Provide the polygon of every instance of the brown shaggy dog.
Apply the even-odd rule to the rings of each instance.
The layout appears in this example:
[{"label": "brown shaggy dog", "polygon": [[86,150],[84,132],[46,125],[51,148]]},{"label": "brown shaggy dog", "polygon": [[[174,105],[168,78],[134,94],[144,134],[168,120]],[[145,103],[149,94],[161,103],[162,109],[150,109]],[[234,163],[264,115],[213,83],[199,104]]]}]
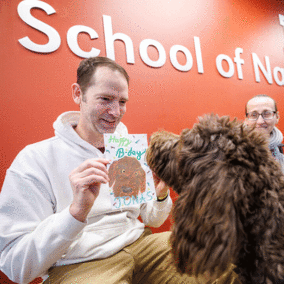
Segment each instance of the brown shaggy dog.
[{"label": "brown shaggy dog", "polygon": [[198,276],[205,273],[211,275],[212,279],[216,279],[226,271],[232,263],[242,283],[283,283],[276,281],[283,278],[284,256],[284,179],[279,166],[272,156],[268,148],[268,143],[265,136],[259,133],[235,120],[231,122],[229,117],[219,117],[213,114],[204,116],[191,130],[183,130],[180,136],[165,132],[158,132],[151,136],[150,144],[146,154],[148,164],[153,171],[179,194],[173,210],[173,230],[171,240],[174,258],[180,272]]},{"label": "brown shaggy dog", "polygon": [[109,169],[109,176],[110,180],[109,185],[113,187],[114,197],[122,197],[127,196],[138,195],[139,191],[143,193],[146,189],[146,176],[145,172],[141,166],[141,165],[137,159],[133,157],[123,157],[123,158],[112,163]]}]

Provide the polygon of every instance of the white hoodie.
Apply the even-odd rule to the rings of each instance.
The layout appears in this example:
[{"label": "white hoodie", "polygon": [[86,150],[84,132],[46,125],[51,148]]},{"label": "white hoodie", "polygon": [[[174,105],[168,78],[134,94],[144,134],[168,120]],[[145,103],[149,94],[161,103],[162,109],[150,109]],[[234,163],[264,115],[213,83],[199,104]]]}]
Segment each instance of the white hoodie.
[{"label": "white hoodie", "polygon": [[[74,130],[72,126],[76,125],[79,119],[79,112],[66,112],[59,116],[54,125],[55,137],[27,146],[18,155],[7,172],[0,196],[0,269],[13,281],[19,283],[28,283],[38,276],[45,277],[49,268],[54,265],[72,264],[99,258],[104,258],[114,254],[139,238],[144,229],[144,224],[158,228],[166,219],[171,209],[172,201],[168,198],[162,202],[153,201],[148,203],[127,208],[115,210],[111,208],[108,185],[102,184],[100,192],[88,216],[86,223],[78,222],[69,212],[69,207],[73,199],[72,191],[68,177],[71,171],[87,159],[105,156],[99,150],[80,138]],[[117,133],[126,134],[127,129],[121,122],[116,129]],[[140,214],[143,224],[137,219]]]}]

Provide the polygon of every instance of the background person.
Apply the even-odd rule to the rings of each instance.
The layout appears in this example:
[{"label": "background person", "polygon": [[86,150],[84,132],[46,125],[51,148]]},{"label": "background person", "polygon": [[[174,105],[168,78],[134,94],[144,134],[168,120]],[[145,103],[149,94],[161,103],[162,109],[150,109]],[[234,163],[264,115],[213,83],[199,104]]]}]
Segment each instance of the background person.
[{"label": "background person", "polygon": [[268,135],[269,139],[269,147],[273,156],[278,160],[281,166],[282,172],[284,172],[284,158],[283,153],[282,146],[283,135],[279,129],[275,126],[278,122],[280,117],[279,113],[277,109],[277,104],[274,99],[266,95],[257,95],[249,100],[246,105],[246,124],[254,126],[257,130],[262,132]]}]

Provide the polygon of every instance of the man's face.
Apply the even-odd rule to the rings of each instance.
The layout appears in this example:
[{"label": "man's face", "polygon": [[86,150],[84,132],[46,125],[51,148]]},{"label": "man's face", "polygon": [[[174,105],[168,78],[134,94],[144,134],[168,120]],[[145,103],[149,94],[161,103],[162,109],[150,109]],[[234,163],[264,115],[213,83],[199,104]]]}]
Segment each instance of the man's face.
[{"label": "man's face", "polygon": [[107,67],[98,67],[90,82],[89,86],[86,90],[80,103],[81,121],[86,133],[90,133],[90,136],[99,135],[99,136],[104,133],[113,133],[126,111],[126,103],[128,100],[128,83],[124,76],[118,71],[114,71]]},{"label": "man's face", "polygon": [[[260,114],[264,112],[265,111],[275,111],[275,106],[274,102],[271,98],[263,97],[257,97],[248,101],[247,106],[247,113],[249,113],[256,112]],[[278,111],[277,113],[273,115],[272,119],[266,120],[265,121],[261,115],[260,115],[256,121],[248,120],[248,118],[247,117],[245,121],[247,125],[251,125],[256,127],[255,128],[259,131],[260,131],[269,135],[272,131],[274,126],[278,123],[279,117]]]}]

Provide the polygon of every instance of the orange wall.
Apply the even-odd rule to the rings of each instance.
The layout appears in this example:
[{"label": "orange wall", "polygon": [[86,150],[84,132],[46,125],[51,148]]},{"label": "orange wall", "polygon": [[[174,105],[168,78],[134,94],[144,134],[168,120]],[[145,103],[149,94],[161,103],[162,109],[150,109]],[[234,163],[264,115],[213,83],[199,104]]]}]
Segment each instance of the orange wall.
[{"label": "orange wall", "polygon": [[[130,133],[151,133],[162,128],[179,134],[183,128],[192,127],[198,116],[211,112],[243,119],[245,102],[252,96],[262,93],[268,94],[278,101],[280,114],[284,103],[282,98],[283,88],[276,83],[273,74],[274,68],[279,67],[278,80],[283,81],[280,72],[284,72],[284,27],[280,25],[279,14],[284,14],[283,1],[251,0],[182,0],[178,1],[150,0],[116,0],[83,0],[66,1],[44,0],[57,12],[51,15],[40,9],[32,9],[32,16],[54,28],[61,37],[61,45],[55,52],[45,54],[30,51],[21,45],[18,40],[27,36],[35,43],[43,45],[49,41],[46,35],[27,25],[18,15],[17,8],[21,0],[1,0],[0,5],[0,44],[1,78],[0,82],[1,94],[1,111],[0,184],[4,181],[5,172],[19,151],[26,145],[53,136],[52,123],[61,112],[78,109],[72,100],[70,86],[76,79],[76,69],[81,59],[70,50],[67,43],[67,32],[72,26],[83,25],[92,28],[98,34],[98,38],[91,40],[87,34],[81,33],[78,38],[79,45],[83,51],[90,51],[92,47],[101,50],[100,55],[106,56],[106,47],[104,35],[103,15],[111,16],[113,33],[124,33],[133,41],[135,63],[131,64],[127,63],[125,44],[121,41],[114,41],[115,60],[127,69],[131,78],[128,109],[123,121],[128,127]],[[153,68],[144,63],[139,52],[140,43],[146,39],[150,39],[160,42],[166,53],[166,62],[162,67]],[[243,53],[239,56],[245,61],[242,66],[243,80],[239,79],[235,62],[233,76],[229,78],[222,77],[216,66],[216,58],[221,54],[227,55],[234,61],[236,48],[243,48]],[[192,53],[193,65],[189,71],[183,72],[174,68],[170,60],[170,50],[173,45],[182,45]],[[269,84],[260,70],[260,82],[256,82],[252,56],[254,52],[265,67],[265,55],[270,60],[273,84]],[[204,71],[199,74],[195,51],[194,37],[199,37]],[[153,61],[159,60],[159,53],[151,45],[148,49],[149,58]],[[186,58],[182,52],[178,52],[177,57],[180,64],[185,66]],[[280,119],[279,127],[284,132],[284,120]],[[171,225],[168,221],[160,230],[166,230]],[[227,63],[223,62],[223,68],[226,73],[229,67]]]}]

